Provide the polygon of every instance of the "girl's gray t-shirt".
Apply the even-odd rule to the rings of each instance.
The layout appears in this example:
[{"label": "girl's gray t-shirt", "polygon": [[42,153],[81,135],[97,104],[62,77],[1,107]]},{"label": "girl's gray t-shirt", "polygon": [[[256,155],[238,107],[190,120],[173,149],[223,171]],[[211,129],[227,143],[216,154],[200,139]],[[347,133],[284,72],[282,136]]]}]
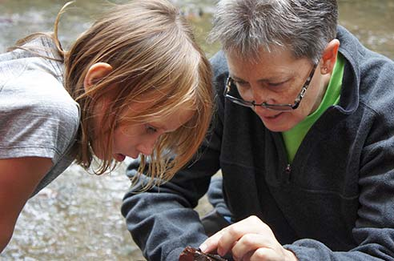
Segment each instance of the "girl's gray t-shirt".
[{"label": "girl's gray t-shirt", "polygon": [[[0,159],[28,157],[42,157],[52,159],[53,166],[40,182],[32,196],[47,185],[64,171],[74,160],[68,153],[75,142],[80,120],[79,106],[71,97],[63,86],[63,63],[58,61],[50,60],[24,50],[18,49],[11,52],[0,54]],[[49,38],[39,37],[24,46],[34,47],[41,55],[56,58],[60,58],[51,50],[55,46]]]}]

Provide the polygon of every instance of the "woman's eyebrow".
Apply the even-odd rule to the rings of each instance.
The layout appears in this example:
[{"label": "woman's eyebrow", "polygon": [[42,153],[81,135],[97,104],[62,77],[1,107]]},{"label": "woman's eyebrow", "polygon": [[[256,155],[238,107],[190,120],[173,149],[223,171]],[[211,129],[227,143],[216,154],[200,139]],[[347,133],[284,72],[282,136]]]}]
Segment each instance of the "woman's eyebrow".
[{"label": "woman's eyebrow", "polygon": [[[262,83],[270,82],[275,81],[279,80],[278,79],[278,76],[273,76],[275,77],[264,78],[258,79],[257,82]],[[243,82],[249,82],[245,80],[244,80],[241,78],[234,75],[230,75],[230,76],[234,81]]]}]

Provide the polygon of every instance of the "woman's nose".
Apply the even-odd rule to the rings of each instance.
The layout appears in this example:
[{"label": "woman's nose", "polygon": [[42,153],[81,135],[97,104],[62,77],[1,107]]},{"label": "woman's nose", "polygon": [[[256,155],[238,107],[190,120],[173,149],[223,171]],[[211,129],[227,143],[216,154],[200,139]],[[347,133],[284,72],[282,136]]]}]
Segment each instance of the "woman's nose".
[{"label": "woman's nose", "polygon": [[255,101],[256,104],[260,104],[264,102],[270,103],[269,102],[269,92],[267,89],[267,88],[260,86],[252,86],[249,91],[248,96],[251,98],[248,100]]}]

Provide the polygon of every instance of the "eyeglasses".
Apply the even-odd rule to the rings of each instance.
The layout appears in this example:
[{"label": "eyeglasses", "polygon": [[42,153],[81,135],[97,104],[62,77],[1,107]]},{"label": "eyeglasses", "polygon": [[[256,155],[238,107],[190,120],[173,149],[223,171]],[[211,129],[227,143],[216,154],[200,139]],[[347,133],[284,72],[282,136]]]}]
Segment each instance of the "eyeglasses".
[{"label": "eyeglasses", "polygon": [[253,108],[257,106],[260,106],[270,110],[281,111],[287,111],[294,110],[298,108],[300,103],[304,96],[306,91],[308,88],[315,72],[317,65],[318,64],[315,64],[312,69],[300,92],[297,96],[293,104],[269,104],[265,102],[258,104],[254,101],[246,101],[241,98],[234,97],[233,95],[229,94],[233,85],[235,85],[234,80],[229,76],[226,83],[226,87],[224,93],[225,98],[236,104],[246,107]]}]

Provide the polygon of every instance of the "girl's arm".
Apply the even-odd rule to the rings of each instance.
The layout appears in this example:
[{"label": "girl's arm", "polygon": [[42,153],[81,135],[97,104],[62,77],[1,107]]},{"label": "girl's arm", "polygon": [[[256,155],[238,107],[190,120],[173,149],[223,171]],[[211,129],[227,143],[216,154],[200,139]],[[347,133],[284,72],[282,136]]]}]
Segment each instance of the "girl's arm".
[{"label": "girl's arm", "polygon": [[50,169],[52,165],[51,159],[47,158],[33,157],[26,157],[22,158],[0,159],[0,251],[1,253],[10,240],[12,236],[15,224],[20,212],[40,181]]}]

